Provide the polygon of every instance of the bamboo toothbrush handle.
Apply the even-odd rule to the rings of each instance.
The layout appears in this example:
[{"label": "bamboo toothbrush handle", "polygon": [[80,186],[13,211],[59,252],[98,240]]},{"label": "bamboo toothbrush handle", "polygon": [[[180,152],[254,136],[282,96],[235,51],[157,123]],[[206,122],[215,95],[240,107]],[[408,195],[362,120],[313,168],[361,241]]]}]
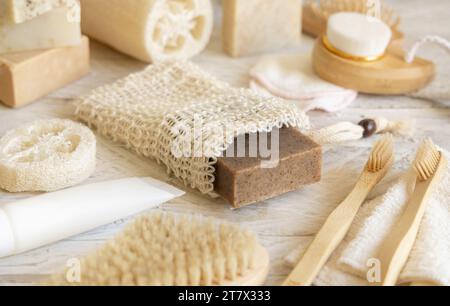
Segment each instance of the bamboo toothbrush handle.
[{"label": "bamboo toothbrush handle", "polygon": [[426,204],[428,198],[430,194],[430,188],[431,180],[427,182],[418,182],[415,191],[410,200],[405,211],[400,220],[384,243],[378,257],[381,263],[382,286],[395,286],[402,269],[406,263],[417,236],[422,219],[425,212]]},{"label": "bamboo toothbrush handle", "polygon": [[418,152],[414,165],[417,176],[417,181],[414,192],[411,196],[401,217],[388,236],[380,249],[378,256],[381,266],[381,274],[382,278],[381,283],[384,286],[395,286],[402,270],[407,261],[417,236],[421,222],[425,213],[427,203],[431,195],[435,188],[441,180],[442,174],[446,168],[447,164],[446,159],[429,138],[423,143]]},{"label": "bamboo toothbrush handle", "polygon": [[351,225],[361,205],[376,183],[369,183],[365,180],[361,180],[343,203],[339,205],[327,219],[325,223],[316,236],[299,263],[283,284],[285,286],[310,286],[333,252],[343,240]]}]

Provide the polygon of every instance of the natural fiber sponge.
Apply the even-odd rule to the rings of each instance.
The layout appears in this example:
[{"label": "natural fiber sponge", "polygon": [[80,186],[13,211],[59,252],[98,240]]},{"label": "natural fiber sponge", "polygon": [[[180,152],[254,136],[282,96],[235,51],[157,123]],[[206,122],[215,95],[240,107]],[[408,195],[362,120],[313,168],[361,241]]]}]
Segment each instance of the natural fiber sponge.
[{"label": "natural fiber sponge", "polygon": [[210,0],[85,0],[81,0],[82,13],[81,18],[81,24],[83,33],[110,46],[119,51],[145,62],[185,59],[193,57],[203,51],[209,42],[213,28],[213,8]]},{"label": "natural fiber sponge", "polygon": [[5,134],[0,140],[0,187],[10,192],[41,191],[54,191],[75,185],[87,179],[95,170],[96,158],[96,138],[90,129],[78,123],[68,120],[54,119],[52,120],[42,120],[22,126]]}]

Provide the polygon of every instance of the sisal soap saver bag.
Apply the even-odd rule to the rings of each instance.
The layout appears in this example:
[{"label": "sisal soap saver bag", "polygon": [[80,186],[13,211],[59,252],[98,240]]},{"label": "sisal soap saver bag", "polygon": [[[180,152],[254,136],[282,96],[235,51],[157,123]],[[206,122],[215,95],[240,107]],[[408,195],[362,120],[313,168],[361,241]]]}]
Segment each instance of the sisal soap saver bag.
[{"label": "sisal soap saver bag", "polygon": [[302,110],[295,105],[276,98],[265,98],[248,89],[233,88],[209,75],[187,60],[169,63],[158,63],[150,66],[143,71],[129,76],[114,83],[99,88],[77,102],[76,116],[112,140],[125,144],[129,148],[144,156],[152,158],[165,165],[170,173],[182,180],[185,184],[206,194],[213,194],[214,186],[215,163],[237,136],[248,133],[267,132],[277,127],[296,127],[300,129],[309,129],[309,119]]}]

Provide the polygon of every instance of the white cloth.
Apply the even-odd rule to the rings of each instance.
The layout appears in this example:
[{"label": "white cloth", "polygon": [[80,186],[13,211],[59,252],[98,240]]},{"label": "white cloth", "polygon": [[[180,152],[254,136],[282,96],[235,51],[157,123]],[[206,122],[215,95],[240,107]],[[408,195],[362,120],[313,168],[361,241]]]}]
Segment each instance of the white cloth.
[{"label": "white cloth", "polygon": [[313,71],[310,55],[289,54],[287,55],[272,55],[262,57],[259,61],[250,71],[250,88],[266,96],[276,96],[288,100],[297,102],[303,110],[308,111],[318,109],[330,112],[336,112],[349,106],[357,98],[357,92],[352,90],[345,89],[320,79]]},{"label": "white cloth", "polygon": [[[315,281],[315,285],[367,285],[366,276],[368,269],[368,261],[375,257],[384,240],[402,213],[414,188],[414,170],[408,170],[386,193],[366,203],[361,209],[344,241],[334,253]],[[450,168],[449,164],[440,183],[430,199],[418,236],[407,263],[400,276],[400,283],[420,282],[450,286],[450,188]],[[313,237],[303,238],[300,246],[285,259],[292,267],[298,262],[311,241]],[[450,156],[446,151],[445,155],[448,161]]]}]

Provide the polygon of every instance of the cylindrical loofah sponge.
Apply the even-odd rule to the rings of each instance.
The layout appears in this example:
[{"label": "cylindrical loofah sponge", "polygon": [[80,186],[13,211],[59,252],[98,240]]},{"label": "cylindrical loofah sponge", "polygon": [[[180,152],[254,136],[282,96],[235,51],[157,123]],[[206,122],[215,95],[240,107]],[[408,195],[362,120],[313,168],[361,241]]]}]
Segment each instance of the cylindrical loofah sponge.
[{"label": "cylindrical loofah sponge", "polygon": [[213,26],[213,10],[210,0],[85,0],[81,0],[82,14],[82,29],[84,33],[122,52],[145,62],[151,62],[164,60],[187,59],[203,51],[209,41]]},{"label": "cylindrical loofah sponge", "polygon": [[77,184],[88,178],[95,171],[96,157],[96,138],[90,129],[78,123],[68,120],[54,119],[52,120],[41,120],[7,132],[0,140],[0,187],[10,192],[39,191],[53,191],[72,186]]}]

